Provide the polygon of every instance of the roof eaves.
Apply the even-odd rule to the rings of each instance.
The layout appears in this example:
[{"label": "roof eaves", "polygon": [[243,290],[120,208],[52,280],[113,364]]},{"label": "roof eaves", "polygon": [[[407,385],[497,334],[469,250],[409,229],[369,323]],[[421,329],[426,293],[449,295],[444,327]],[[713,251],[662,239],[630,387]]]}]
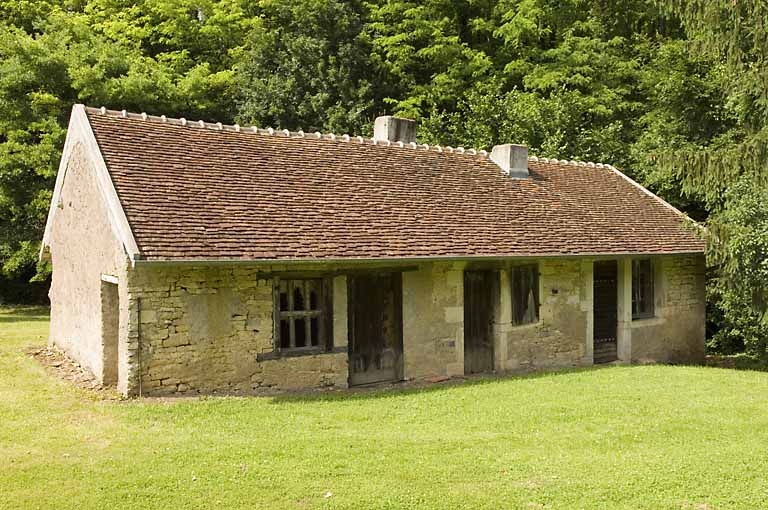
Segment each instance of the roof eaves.
[{"label": "roof eaves", "polygon": [[220,265],[224,264],[239,265],[245,264],[258,265],[291,265],[314,264],[371,264],[384,263],[445,262],[451,261],[460,262],[491,262],[495,261],[545,259],[608,259],[632,257],[644,257],[702,255],[704,250],[688,250],[649,252],[586,253],[580,254],[527,254],[500,256],[451,256],[380,257],[323,258],[249,259],[242,258],[230,259],[204,258],[182,259],[142,259],[136,261],[136,265]]}]

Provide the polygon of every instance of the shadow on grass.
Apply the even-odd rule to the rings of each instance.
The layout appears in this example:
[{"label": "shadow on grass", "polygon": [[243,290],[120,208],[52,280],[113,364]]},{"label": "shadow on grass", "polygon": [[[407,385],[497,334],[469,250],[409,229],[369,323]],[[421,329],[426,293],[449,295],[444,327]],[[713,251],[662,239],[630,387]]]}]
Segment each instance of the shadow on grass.
[{"label": "shadow on grass", "polygon": [[496,384],[514,380],[526,380],[568,376],[578,373],[610,369],[612,365],[569,368],[555,370],[510,374],[488,374],[452,379],[437,383],[395,383],[385,386],[355,387],[347,389],[333,390],[326,393],[314,391],[281,394],[270,397],[270,403],[277,404],[285,404],[330,401],[365,401],[379,399],[404,397],[412,395],[449,391],[460,388]]},{"label": "shadow on grass", "polygon": [[49,321],[50,308],[43,306],[0,306],[0,323],[40,322]]},{"label": "shadow on grass", "polygon": [[[213,394],[174,394],[155,397],[145,396],[136,400],[129,399],[125,402],[145,403],[160,402],[168,404],[196,401],[215,402],[226,398],[248,399],[252,398],[265,400],[270,404],[298,404],[322,402],[350,402],[397,398],[402,398],[414,395],[453,391],[462,388],[497,384],[517,380],[527,380],[554,377],[562,377],[584,372],[592,372],[610,369],[612,364],[586,367],[575,367],[538,372],[475,375],[455,378],[440,382],[432,383],[423,381],[387,383],[339,389],[278,390],[266,393],[217,392]],[[622,368],[632,368],[630,365]]]}]

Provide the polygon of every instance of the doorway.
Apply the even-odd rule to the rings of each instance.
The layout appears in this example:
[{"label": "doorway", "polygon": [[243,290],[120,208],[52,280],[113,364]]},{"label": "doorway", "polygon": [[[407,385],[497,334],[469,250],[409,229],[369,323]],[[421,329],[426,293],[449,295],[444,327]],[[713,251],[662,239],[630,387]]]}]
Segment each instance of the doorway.
[{"label": "doorway", "polygon": [[350,276],[348,280],[348,314],[349,382],[350,386],[402,380],[402,273],[385,273]]},{"label": "doorway", "polygon": [[102,384],[108,386],[117,384],[118,376],[118,351],[119,329],[119,303],[118,284],[106,281],[101,281],[101,329],[102,351]]},{"label": "doorway", "polygon": [[464,276],[464,369],[466,374],[489,372],[493,371],[494,365],[494,349],[493,326],[497,276],[494,271],[465,271]]},{"label": "doorway", "polygon": [[594,354],[593,360],[595,364],[608,363],[617,360],[617,305],[618,293],[617,278],[618,270],[617,261],[608,261],[594,262],[593,291],[594,300],[593,311],[594,326],[593,330]]}]

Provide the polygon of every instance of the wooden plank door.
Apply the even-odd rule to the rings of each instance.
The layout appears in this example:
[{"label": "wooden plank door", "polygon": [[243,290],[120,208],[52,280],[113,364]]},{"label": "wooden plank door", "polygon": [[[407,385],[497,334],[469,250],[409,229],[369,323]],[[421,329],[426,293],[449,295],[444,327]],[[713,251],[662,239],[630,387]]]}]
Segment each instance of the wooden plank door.
[{"label": "wooden plank door", "polygon": [[493,371],[493,360],[494,356],[493,341],[493,320],[494,300],[496,285],[496,274],[492,271],[465,271],[464,276],[464,357],[465,373],[469,374]]},{"label": "wooden plank door", "polygon": [[348,290],[349,382],[351,386],[398,380],[402,378],[402,298],[401,273],[387,273],[356,276],[349,277]]},{"label": "wooden plank door", "polygon": [[617,298],[618,294],[617,279],[618,269],[616,261],[602,261],[594,263],[593,281],[594,299],[593,313],[594,321],[594,363],[607,363],[617,360]]}]

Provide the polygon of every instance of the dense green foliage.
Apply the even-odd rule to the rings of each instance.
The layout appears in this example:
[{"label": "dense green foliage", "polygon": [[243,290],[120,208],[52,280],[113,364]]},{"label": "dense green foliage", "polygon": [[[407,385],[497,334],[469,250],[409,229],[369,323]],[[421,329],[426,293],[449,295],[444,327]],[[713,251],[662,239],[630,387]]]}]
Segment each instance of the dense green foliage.
[{"label": "dense green foliage", "polygon": [[147,2],[97,0],[73,4],[64,8],[44,2],[19,2],[9,0],[0,3],[0,267],[4,276],[22,275],[34,266],[62,148],[70,109],[76,102],[206,119],[233,119],[237,92],[233,68],[241,53],[245,38],[256,19],[237,2],[201,2],[197,1]]},{"label": "dense green foliage", "polygon": [[725,353],[739,352],[745,349],[751,353],[763,355],[768,351],[768,322],[765,315],[768,302],[768,224],[768,188],[755,184],[748,179],[743,179],[731,186],[725,195],[726,206],[714,216],[713,220],[726,225],[728,229],[718,228],[718,238],[713,240],[712,258],[717,262],[719,271],[710,286],[710,301],[717,304],[716,311],[721,314],[721,327],[710,337],[710,345],[718,351]]},{"label": "dense green foliage", "polygon": [[241,101],[240,120],[264,126],[278,126],[284,128],[356,133],[366,130],[374,108],[376,90],[373,84],[370,63],[371,42],[364,30],[365,10],[360,1],[320,0],[308,0],[300,2],[278,0],[261,3],[262,18],[248,38],[248,51],[241,65]]},{"label": "dense green foliage", "polygon": [[710,294],[723,323],[712,339],[713,346],[726,351],[738,350],[745,346],[748,352],[765,356],[768,339],[768,196],[768,102],[768,4],[760,0],[675,0],[670,2],[686,29],[690,42],[686,45],[694,57],[712,62],[710,89],[719,96],[712,113],[716,129],[703,131],[698,138],[688,137],[685,144],[661,155],[658,172],[677,181],[682,192],[702,201],[708,213],[708,256],[715,275],[710,287]]},{"label": "dense green foliage", "polygon": [[[758,245],[740,246],[763,216],[739,214],[764,183],[768,110],[765,6],[756,0],[424,0],[265,0],[250,2],[243,0],[70,0],[66,2],[0,0],[0,278],[29,278],[34,265],[71,105],[76,102],[187,118],[368,135],[375,116],[389,112],[418,119],[422,141],[486,149],[498,142],[526,143],[539,156],[609,162],[619,167],[698,220],[707,220],[711,239],[713,346],[727,350],[744,348],[758,353],[764,345],[768,288],[758,276],[764,259]],[[747,234],[728,236],[726,226],[736,221]],[[726,192],[738,182],[745,193]]]},{"label": "dense green foliage", "polygon": [[500,509],[760,509],[768,507],[765,474],[768,469],[768,373],[699,367],[621,366],[502,379],[473,380],[412,390],[398,389],[253,398],[215,398],[120,401],[100,400],[95,392],[76,389],[52,375],[23,352],[30,347],[43,345],[48,334],[47,310],[0,310],[0,508],[19,509],[164,508],[185,509]]}]

